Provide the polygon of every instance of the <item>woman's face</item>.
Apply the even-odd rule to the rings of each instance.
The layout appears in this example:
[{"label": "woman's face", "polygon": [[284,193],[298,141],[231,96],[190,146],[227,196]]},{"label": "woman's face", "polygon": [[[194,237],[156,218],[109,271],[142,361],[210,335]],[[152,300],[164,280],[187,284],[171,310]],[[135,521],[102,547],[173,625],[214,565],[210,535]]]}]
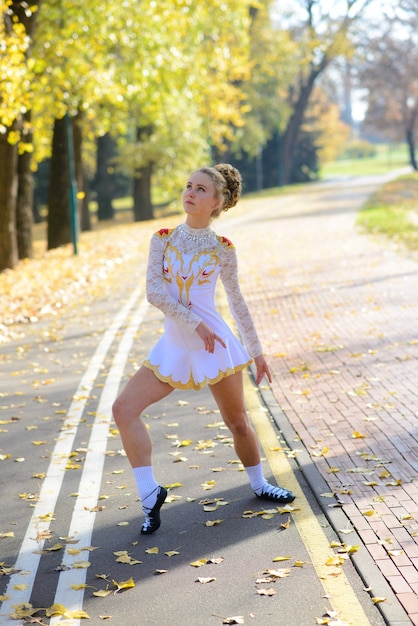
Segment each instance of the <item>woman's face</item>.
[{"label": "woman's face", "polygon": [[219,208],[221,201],[215,197],[215,187],[213,181],[207,174],[200,172],[195,172],[190,177],[186,185],[186,188],[183,193],[183,207],[188,216],[192,217],[201,221],[208,223],[212,214],[215,209]]}]

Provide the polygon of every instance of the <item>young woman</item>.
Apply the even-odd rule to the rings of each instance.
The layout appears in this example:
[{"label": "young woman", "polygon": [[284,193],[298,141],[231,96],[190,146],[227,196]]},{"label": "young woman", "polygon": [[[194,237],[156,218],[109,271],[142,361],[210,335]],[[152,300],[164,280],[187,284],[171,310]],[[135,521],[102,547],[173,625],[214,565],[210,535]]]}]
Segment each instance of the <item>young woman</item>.
[{"label": "young woman", "polygon": [[[159,308],[165,315],[164,334],[151,351],[142,366],[130,380],[113,405],[113,414],[135,477],[145,519],[141,530],[141,534],[153,534],[160,526],[160,509],[167,496],[167,490],[155,480],[151,461],[152,447],[150,436],[141,416],[148,406],[164,398],[175,389],[199,389],[208,384],[225,423],[232,433],[235,451],[245,468],[252,488],[257,497],[276,503],[291,503],[296,496],[287,489],[270,484],[264,479],[257,436],[250,423],[244,404],[242,372],[253,360],[256,367],[256,384],[260,383],[265,375],[271,383],[271,376],[249,310],[239,288],[236,253],[233,244],[227,239],[216,234],[210,227],[212,220],[237,203],[241,193],[242,183],[239,171],[227,163],[212,167],[199,169],[190,176],[183,194],[183,205],[186,216],[185,222],[173,229],[163,229],[154,234],[151,240],[147,274],[147,297],[150,303]],[[217,312],[214,301],[215,287],[218,275],[223,282],[230,307],[244,341],[246,350]]]}]

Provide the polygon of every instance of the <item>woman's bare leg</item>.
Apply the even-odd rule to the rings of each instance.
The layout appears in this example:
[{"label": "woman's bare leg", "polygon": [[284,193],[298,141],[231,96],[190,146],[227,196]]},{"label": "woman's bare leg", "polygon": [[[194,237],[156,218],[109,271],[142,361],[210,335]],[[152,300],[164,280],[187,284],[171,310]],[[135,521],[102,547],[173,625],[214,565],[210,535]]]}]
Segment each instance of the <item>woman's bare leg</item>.
[{"label": "woman's bare leg", "polygon": [[170,394],[174,390],[170,385],[159,380],[151,370],[143,365],[129,381],[113,405],[113,415],[121,437],[123,445],[132,468],[151,465],[152,444],[150,436],[141,416],[146,408]]},{"label": "woman's bare leg", "polygon": [[242,371],[222,379],[219,383],[209,386],[226,425],[232,433],[235,451],[245,468],[253,489],[258,497],[276,503],[290,503],[295,499],[295,495],[290,491],[282,487],[271,485],[265,480],[262,468],[258,438],[250,422],[245,408]]},{"label": "woman's bare leg", "polygon": [[226,425],[232,433],[235,451],[244,466],[256,466],[260,461],[260,450],[257,436],[249,420],[245,407],[243,385],[242,372],[238,372],[224,378],[216,384],[210,385],[210,389]]},{"label": "woman's bare leg", "polygon": [[157,482],[154,476],[152,465],[152,444],[150,436],[141,416],[143,412],[147,407],[169,395],[174,390],[171,386],[159,380],[150,369],[142,366],[128,383],[113,405],[113,414],[121,436],[125,451],[131,464],[145,516],[145,521],[141,529],[142,534],[151,534],[159,528],[161,522],[160,517],[160,509],[167,496],[167,490]]}]

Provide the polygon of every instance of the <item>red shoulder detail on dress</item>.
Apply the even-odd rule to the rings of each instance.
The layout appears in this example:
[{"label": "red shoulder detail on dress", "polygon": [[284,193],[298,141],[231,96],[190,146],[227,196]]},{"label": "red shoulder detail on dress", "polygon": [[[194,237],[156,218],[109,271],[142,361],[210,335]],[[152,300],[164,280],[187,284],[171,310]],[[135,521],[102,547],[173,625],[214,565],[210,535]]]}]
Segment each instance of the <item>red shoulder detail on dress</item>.
[{"label": "red shoulder detail on dress", "polygon": [[171,233],[173,229],[163,228],[156,232],[156,234],[158,234],[162,239],[162,237],[167,236]]},{"label": "red shoulder detail on dress", "polygon": [[219,238],[221,242],[222,243],[226,245],[226,247],[234,247],[232,241],[227,238],[223,236],[220,236]]}]

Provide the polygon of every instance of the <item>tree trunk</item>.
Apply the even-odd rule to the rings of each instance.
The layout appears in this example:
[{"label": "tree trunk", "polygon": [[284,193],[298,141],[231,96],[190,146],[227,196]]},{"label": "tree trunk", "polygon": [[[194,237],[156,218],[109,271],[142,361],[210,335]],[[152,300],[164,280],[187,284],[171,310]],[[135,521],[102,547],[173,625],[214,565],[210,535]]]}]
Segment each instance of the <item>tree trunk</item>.
[{"label": "tree trunk", "polygon": [[153,165],[148,163],[148,165],[137,169],[134,176],[133,191],[134,204],[133,208],[135,221],[139,221],[150,220],[154,218],[153,209],[151,198],[151,181]]},{"label": "tree trunk", "polygon": [[81,222],[80,226],[82,231],[91,231],[91,225],[90,214],[88,208],[88,202],[84,202],[87,193],[83,162],[82,157],[82,140],[83,140],[81,123],[83,114],[79,109],[78,115],[74,118],[73,129],[74,154],[75,166],[75,171],[77,187],[78,191],[85,195],[79,198],[77,203],[78,207],[78,213],[81,217]]},{"label": "tree trunk", "polygon": [[17,121],[4,134],[0,132],[0,271],[7,269],[12,269],[17,265],[18,259],[18,255],[16,231],[16,217],[15,213],[16,209],[17,189],[17,145],[13,145],[8,142],[9,133],[17,131]]},{"label": "tree trunk", "polygon": [[60,119],[56,119],[54,125],[51,162],[48,203],[48,250],[71,242],[71,234],[69,208],[69,188],[68,165],[66,146],[65,117]]},{"label": "tree trunk", "polygon": [[[149,163],[135,168],[133,186],[133,200],[134,204],[133,208],[135,221],[140,221],[149,220],[154,218],[151,197],[151,183],[153,164]],[[152,126],[145,126],[141,127],[137,127],[136,136],[137,143],[140,143],[151,135],[152,131]]]},{"label": "tree trunk", "polygon": [[412,119],[406,130],[406,140],[408,148],[409,156],[410,163],[415,172],[418,170],[418,166],[415,154],[415,142],[414,129],[417,116],[418,110],[412,117]]},{"label": "tree trunk", "polygon": [[294,107],[293,112],[289,119],[286,129],[282,137],[280,148],[280,158],[279,185],[286,185],[291,183],[292,172],[294,167],[298,136],[303,122],[304,117],[313,88],[316,79],[328,63],[324,60],[320,67],[316,68],[312,68],[308,78],[301,88],[299,97]]},{"label": "tree trunk", "polygon": [[[16,211],[16,224],[18,255],[19,259],[32,258],[33,254],[32,236],[33,218],[33,197],[34,183],[31,168],[32,152],[26,151],[18,156],[17,170],[18,180],[18,185]],[[26,132],[22,129],[22,138],[25,143],[31,144],[33,140],[33,134],[31,129]],[[28,111],[24,116],[24,121],[30,129],[31,115]]]},{"label": "tree trunk", "polygon": [[112,202],[114,194],[114,186],[113,177],[109,170],[109,164],[110,160],[114,155],[114,141],[109,132],[97,139],[97,158],[95,184],[97,196],[98,211],[97,214],[98,220],[106,220],[114,218],[114,208]]}]

